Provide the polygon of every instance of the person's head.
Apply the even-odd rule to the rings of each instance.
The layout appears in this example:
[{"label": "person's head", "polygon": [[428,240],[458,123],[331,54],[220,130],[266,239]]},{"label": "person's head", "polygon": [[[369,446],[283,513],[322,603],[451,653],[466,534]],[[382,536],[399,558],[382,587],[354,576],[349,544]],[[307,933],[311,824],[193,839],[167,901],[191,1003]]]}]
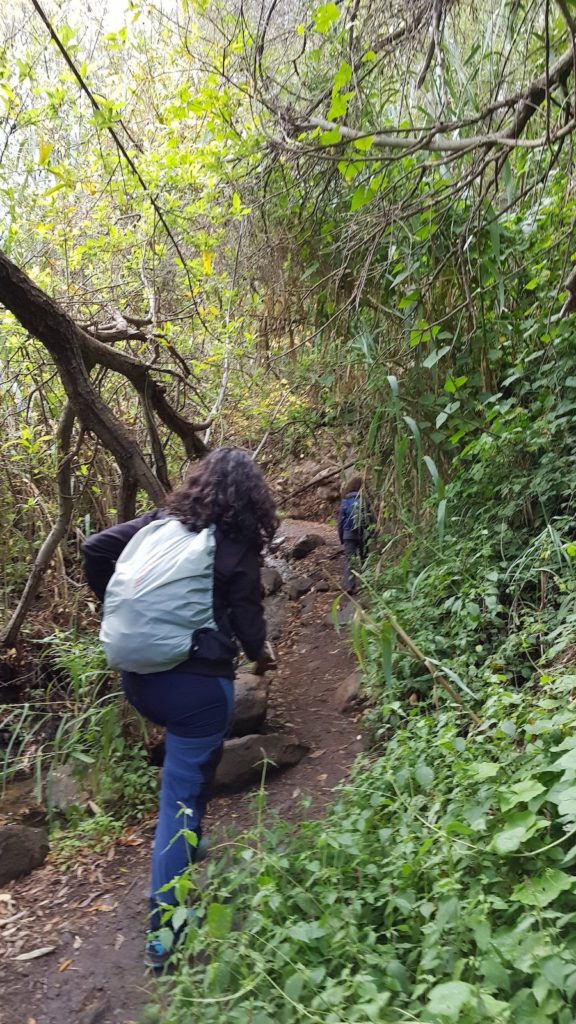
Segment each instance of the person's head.
[{"label": "person's head", "polygon": [[342,499],[350,494],[355,493],[361,490],[363,486],[363,478],[359,475],[354,475],[343,485],[341,493]]},{"label": "person's head", "polygon": [[247,452],[236,448],[222,448],[212,452],[193,465],[182,483],[167,497],[166,509],[191,530],[197,532],[212,524],[216,525],[226,536],[251,542],[259,549],[272,539],[278,524],[274,504],[261,471]]}]

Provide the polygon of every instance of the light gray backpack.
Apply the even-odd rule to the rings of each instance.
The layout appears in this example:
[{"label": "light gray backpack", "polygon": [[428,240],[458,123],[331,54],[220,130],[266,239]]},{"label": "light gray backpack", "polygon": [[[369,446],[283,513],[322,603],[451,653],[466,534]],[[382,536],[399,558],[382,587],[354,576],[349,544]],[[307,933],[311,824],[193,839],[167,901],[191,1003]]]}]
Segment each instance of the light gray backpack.
[{"label": "light gray backpack", "polygon": [[213,614],[213,586],[215,546],[214,526],[192,534],[178,519],[166,518],[151,523],[139,530],[126,546],[117,561],[115,571],[106,589],[100,637],[109,667],[143,674],[170,669],[189,656],[195,632],[201,629],[217,629]]}]

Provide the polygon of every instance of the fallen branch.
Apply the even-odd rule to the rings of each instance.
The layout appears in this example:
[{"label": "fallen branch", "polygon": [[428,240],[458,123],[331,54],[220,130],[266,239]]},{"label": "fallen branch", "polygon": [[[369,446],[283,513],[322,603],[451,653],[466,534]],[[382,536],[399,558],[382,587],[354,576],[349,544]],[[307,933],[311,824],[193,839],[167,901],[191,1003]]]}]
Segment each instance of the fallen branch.
[{"label": "fallen branch", "polygon": [[389,610],[385,609],[389,622],[402,643],[413,656],[417,660],[425,667],[432,677],[435,684],[439,684],[451,698],[455,702],[468,713],[475,725],[481,725],[481,720],[471,709],[464,704],[459,695],[448,681],[442,671],[436,667],[432,661],[426,657],[400,625],[395,617]]},{"label": "fallen branch", "polygon": [[280,507],[292,498],[304,492],[317,486],[341,473],[355,465],[355,460],[347,464],[332,471],[331,471],[323,476],[316,478],[280,499],[276,504]]}]

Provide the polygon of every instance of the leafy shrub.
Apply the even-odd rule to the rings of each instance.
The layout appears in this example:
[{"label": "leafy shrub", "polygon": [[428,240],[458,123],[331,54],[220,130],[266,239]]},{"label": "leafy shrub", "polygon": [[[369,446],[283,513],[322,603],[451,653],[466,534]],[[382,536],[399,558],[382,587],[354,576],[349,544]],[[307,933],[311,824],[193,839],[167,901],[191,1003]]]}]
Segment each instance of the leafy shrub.
[{"label": "leafy shrub", "polygon": [[[576,989],[576,948],[573,925],[576,912],[576,764],[575,709],[570,705],[576,677],[561,676],[529,694],[494,686],[486,691],[482,727],[467,734],[462,713],[446,707],[434,718],[396,705],[393,710],[403,720],[381,756],[360,759],[352,779],[325,821],[300,824],[296,834],[280,822],[236,845],[226,861],[213,864],[201,898],[204,926],[188,932],[187,947],[165,1022],[181,1024],[196,1010],[208,1021],[296,1022],[447,1021],[553,1021],[563,1024],[573,1021],[571,1005]],[[186,954],[204,950],[209,966],[191,966]]]},{"label": "leafy shrub", "polygon": [[145,745],[146,731],[143,721],[128,708],[113,678],[107,670],[101,649],[92,636],[78,636],[72,632],[58,631],[44,641],[43,661],[49,666],[49,683],[45,693],[38,691],[30,701],[10,707],[2,717],[2,726],[11,737],[0,768],[3,786],[16,774],[23,771],[33,772],[38,798],[42,796],[48,770],[65,764],[70,765],[82,786],[97,804],[120,819],[137,817],[153,808],[156,797],[156,779],[149,764]]}]

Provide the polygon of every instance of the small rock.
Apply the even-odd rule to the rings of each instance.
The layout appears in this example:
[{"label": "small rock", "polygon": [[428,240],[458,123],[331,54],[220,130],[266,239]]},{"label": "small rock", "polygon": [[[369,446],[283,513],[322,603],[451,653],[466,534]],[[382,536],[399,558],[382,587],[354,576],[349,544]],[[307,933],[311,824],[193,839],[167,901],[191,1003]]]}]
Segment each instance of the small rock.
[{"label": "small rock", "polygon": [[300,607],[301,615],[304,617],[310,616],[316,611],[316,595],[312,593],[304,597],[301,602]]},{"label": "small rock", "polygon": [[299,560],[305,557],[318,547],[326,544],[325,538],[317,534],[305,534],[296,541],[288,556],[294,560]]},{"label": "small rock", "polygon": [[290,600],[297,600],[309,591],[310,591],[313,585],[313,581],[310,577],[302,576],[303,577],[298,577],[290,581],[287,587],[287,593]]},{"label": "small rock", "polygon": [[318,592],[329,592],[331,588],[330,583],[326,580],[319,580],[315,585],[315,590]]},{"label": "small rock", "polygon": [[78,782],[69,766],[65,765],[51,769],[48,775],[47,784],[47,801],[50,808],[54,810],[65,811],[74,806],[80,806],[84,803],[86,798]]},{"label": "small rock", "polygon": [[[355,606],[350,602],[346,603],[341,603],[336,612],[336,624],[340,627],[350,625],[354,617],[355,611]],[[327,624],[333,627],[335,626],[335,619],[331,610],[327,615],[325,620]]]},{"label": "small rock", "polygon": [[272,540],[269,546],[270,553],[274,553],[279,550],[286,541],[286,537],[283,535],[278,535]]},{"label": "small rock", "polygon": [[99,995],[97,988],[91,992],[89,996],[91,1000],[85,1010],[82,1011],[82,1024],[102,1024],[110,1012],[110,997],[107,995]]},{"label": "small rock", "polygon": [[43,830],[30,828],[22,825],[5,825],[0,828],[0,885],[29,874],[33,870],[43,864],[49,852],[49,845],[47,835]]},{"label": "small rock", "polygon": [[361,695],[361,678],[358,670],[354,670],[336,687],[335,696],[336,705],[339,711],[344,714],[351,712],[360,699]]},{"label": "small rock", "polygon": [[83,1011],[83,1024],[102,1024],[110,1009],[110,1001],[108,996],[104,995],[90,1003],[87,1008]]},{"label": "small rock", "polygon": [[260,571],[261,586],[264,596],[270,596],[275,594],[281,589],[283,582],[280,572],[276,569],[265,565]]},{"label": "small rock", "polygon": [[219,789],[240,789],[258,781],[262,778],[263,762],[268,761],[266,772],[296,765],[310,749],[293,734],[271,733],[260,735],[251,735],[225,741],[223,757],[217,769],[215,785]]},{"label": "small rock", "polygon": [[234,697],[234,714],[230,734],[234,737],[240,737],[257,732],[265,721],[267,709],[270,681],[269,677],[255,675],[247,673],[240,673],[235,680]]}]

